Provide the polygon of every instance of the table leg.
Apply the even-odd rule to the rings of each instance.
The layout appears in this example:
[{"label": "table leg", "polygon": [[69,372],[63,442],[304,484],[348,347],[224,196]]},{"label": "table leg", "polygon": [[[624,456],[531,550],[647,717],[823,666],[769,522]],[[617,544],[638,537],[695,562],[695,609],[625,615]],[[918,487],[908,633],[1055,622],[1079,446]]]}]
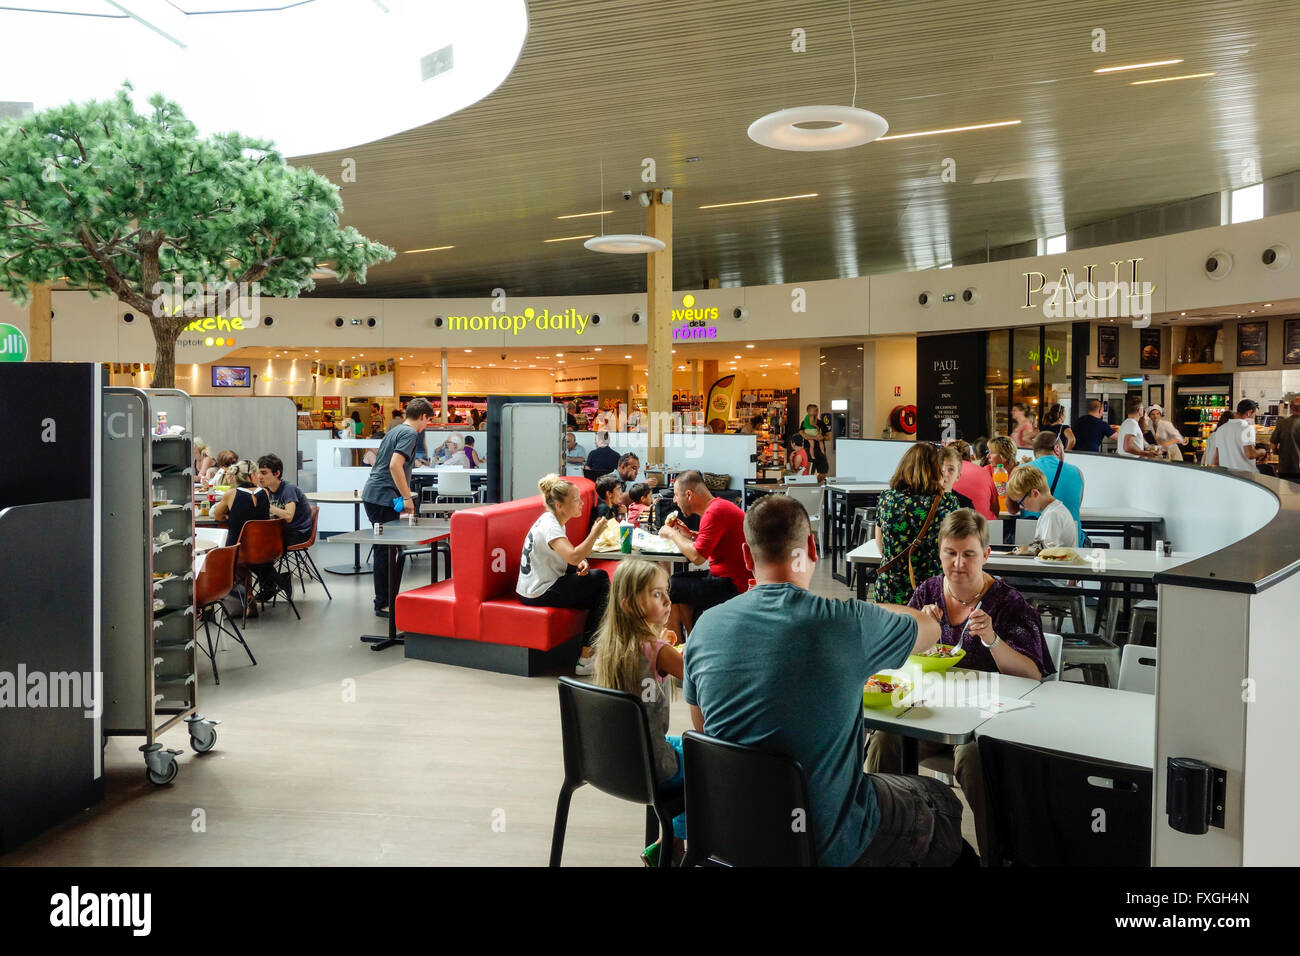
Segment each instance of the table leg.
[{"label": "table leg", "polygon": [[[323,569],[331,573],[342,575],[355,575],[372,573],[372,569],[362,564],[360,557],[360,544],[354,544],[354,565],[342,565],[328,566]],[[360,513],[361,503],[359,499],[354,502],[354,529],[360,531]]]},{"label": "table leg", "polygon": [[385,558],[388,562],[389,577],[388,582],[388,636],[362,635],[361,640],[372,645],[371,651],[379,651],[395,645],[404,645],[404,638],[398,635],[395,623],[395,599],[398,587],[397,577],[401,547],[384,545],[387,554]]}]

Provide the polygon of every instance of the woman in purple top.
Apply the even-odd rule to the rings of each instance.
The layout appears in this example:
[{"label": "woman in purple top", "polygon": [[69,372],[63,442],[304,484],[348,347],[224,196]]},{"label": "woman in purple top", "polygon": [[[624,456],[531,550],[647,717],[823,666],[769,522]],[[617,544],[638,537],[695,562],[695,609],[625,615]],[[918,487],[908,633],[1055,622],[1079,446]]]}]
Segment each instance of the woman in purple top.
[{"label": "woman in purple top", "polygon": [[[1040,615],[1017,591],[982,570],[989,554],[987,521],[972,509],[960,509],[946,516],[939,530],[939,554],[944,572],[919,584],[908,604],[932,615],[941,625],[943,645],[959,644],[966,652],[960,667],[1037,679],[1056,670],[1043,640]],[[954,774],[972,811],[981,854],[987,847],[985,824],[985,795],[977,744],[948,745],[919,741],[918,758],[953,753]],[[902,739],[896,735],[877,731],[872,734],[867,755],[867,773],[902,773]]]}]

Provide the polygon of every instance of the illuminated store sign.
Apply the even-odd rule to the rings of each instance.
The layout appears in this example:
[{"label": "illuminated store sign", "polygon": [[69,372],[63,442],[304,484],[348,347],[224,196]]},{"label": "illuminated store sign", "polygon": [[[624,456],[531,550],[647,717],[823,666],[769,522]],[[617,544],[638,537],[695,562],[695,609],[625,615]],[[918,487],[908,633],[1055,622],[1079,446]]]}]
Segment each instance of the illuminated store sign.
[{"label": "illuminated store sign", "polygon": [[531,326],[540,331],[554,331],[575,330],[579,336],[583,333],[591,318],[590,314],[582,314],[572,307],[555,314],[544,308],[540,312],[529,306],[518,315],[495,314],[467,316],[463,315],[447,315],[447,327],[453,331],[507,331],[516,336]]},{"label": "illuminated store sign", "polygon": [[[683,297],[683,308],[672,310],[671,316],[674,327],[672,331],[672,339],[676,341],[702,339],[714,339],[717,335],[717,327],[711,323],[718,321],[719,313],[717,308],[695,308],[695,296],[686,293]],[[676,323],[686,323],[679,327]]]},{"label": "illuminated store sign", "polygon": [[[1147,310],[1134,309],[1135,313],[1149,310],[1149,297],[1156,287],[1139,281],[1139,263],[1145,259],[1139,257],[1112,261],[1113,281],[1095,282],[1093,274],[1098,264],[1087,265],[1085,279],[1077,284],[1068,268],[1063,266],[1058,280],[1049,288],[1047,277],[1043,272],[1033,271],[1023,273],[1025,280],[1023,310],[1037,307],[1032,298],[1034,294],[1050,292],[1050,297],[1043,305],[1057,305],[1064,289],[1064,301],[1071,303],[1085,299],[1104,303],[1113,298],[1122,291],[1127,292],[1127,298],[1137,301],[1147,296]],[[1130,268],[1130,281],[1126,284],[1121,281],[1120,269],[1127,262]],[[1099,290],[1107,294],[1098,295]]]}]

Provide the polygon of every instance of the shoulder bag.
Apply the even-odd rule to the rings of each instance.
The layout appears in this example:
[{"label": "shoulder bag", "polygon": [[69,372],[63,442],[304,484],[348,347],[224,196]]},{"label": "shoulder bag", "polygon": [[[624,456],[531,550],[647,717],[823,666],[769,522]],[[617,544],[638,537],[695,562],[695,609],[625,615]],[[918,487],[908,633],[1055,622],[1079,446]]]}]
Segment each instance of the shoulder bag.
[{"label": "shoulder bag", "polygon": [[917,585],[911,559],[912,553],[925,538],[932,523],[943,495],[942,491],[935,496],[923,525],[915,539],[905,548],[884,564],[866,571],[866,585],[871,587],[880,574],[892,568],[902,560],[907,559],[909,581],[914,589]]}]

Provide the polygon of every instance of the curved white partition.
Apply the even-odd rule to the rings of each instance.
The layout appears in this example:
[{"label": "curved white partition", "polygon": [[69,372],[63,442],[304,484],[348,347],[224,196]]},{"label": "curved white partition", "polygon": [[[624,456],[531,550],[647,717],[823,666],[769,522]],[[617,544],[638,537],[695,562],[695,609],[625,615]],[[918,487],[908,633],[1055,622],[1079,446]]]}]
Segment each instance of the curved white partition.
[{"label": "curved white partition", "polygon": [[[1118,456],[1067,452],[1066,461],[1082,470],[1085,485],[1082,505],[1086,508],[1126,507],[1163,515],[1164,527],[1160,537],[1173,542],[1175,550],[1196,557],[1208,555],[1241,540],[1268,525],[1279,513],[1282,497],[1291,496],[1300,503],[1300,486],[1278,481],[1275,489],[1223,470],[1202,468],[1189,464],[1122,458]],[[837,473],[864,481],[888,481],[902,456],[914,442],[877,439],[837,440]]]}]

